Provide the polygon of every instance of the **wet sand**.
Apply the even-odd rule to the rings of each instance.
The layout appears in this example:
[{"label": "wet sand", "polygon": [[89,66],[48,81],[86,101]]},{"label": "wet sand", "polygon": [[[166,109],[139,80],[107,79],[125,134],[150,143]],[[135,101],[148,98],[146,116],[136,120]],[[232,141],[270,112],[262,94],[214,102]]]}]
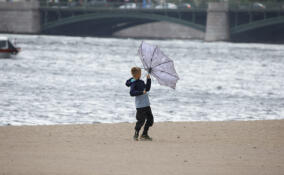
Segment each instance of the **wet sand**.
[{"label": "wet sand", "polygon": [[263,174],[276,175],[284,175],[284,120],[273,120],[271,121],[221,122],[171,122],[157,123],[151,128],[149,134],[153,137],[154,141],[132,141],[134,123],[106,124],[79,125],[35,126],[4,126],[0,127],[0,175],[56,175],[134,175],[185,175],[189,174],[200,175],[214,174],[218,175],[222,174],[227,175],[259,175]]}]

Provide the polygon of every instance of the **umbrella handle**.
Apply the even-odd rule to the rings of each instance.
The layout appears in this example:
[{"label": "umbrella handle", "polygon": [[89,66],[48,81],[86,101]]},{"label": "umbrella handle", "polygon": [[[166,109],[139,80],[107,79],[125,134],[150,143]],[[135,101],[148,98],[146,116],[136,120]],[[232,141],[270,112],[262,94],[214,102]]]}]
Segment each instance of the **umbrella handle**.
[{"label": "umbrella handle", "polygon": [[150,75],[152,71],[152,68],[148,68],[147,70]]},{"label": "umbrella handle", "polygon": [[143,68],[140,69],[145,69],[150,75],[152,71],[152,68],[147,68],[149,69]]}]

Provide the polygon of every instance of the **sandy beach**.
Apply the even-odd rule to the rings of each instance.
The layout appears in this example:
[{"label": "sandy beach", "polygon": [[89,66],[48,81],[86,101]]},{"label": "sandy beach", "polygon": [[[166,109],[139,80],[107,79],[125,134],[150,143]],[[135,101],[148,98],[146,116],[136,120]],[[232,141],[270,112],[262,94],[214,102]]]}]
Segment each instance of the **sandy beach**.
[{"label": "sandy beach", "polygon": [[134,123],[77,125],[35,126],[4,126],[0,127],[0,175],[7,175],[88,175],[184,175],[188,174],[201,175],[213,174],[240,175],[259,175],[263,174],[272,175],[284,175],[284,120],[269,121],[199,122],[172,122],[156,123],[150,130],[149,134],[153,137],[154,141],[136,141],[132,140]]}]

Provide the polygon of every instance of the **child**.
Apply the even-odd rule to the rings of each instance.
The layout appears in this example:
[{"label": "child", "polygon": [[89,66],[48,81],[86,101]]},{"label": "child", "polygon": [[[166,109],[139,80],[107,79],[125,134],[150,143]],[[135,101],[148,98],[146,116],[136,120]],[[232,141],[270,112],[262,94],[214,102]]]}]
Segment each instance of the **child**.
[{"label": "child", "polygon": [[147,81],[146,86],[143,80],[140,80],[141,74],[141,69],[138,67],[134,67],[131,69],[131,73],[133,77],[126,81],[126,86],[131,87],[130,90],[130,94],[131,96],[135,96],[135,103],[137,111],[136,116],[137,121],[136,124],[135,129],[134,140],[138,140],[139,132],[141,128],[144,124],[146,120],[146,123],[144,127],[144,130],[140,138],[143,140],[152,140],[152,139],[148,134],[148,128],[152,126],[154,121],[152,113],[150,106],[149,98],[147,92],[150,91],[151,85],[151,81],[149,73],[147,76]]}]

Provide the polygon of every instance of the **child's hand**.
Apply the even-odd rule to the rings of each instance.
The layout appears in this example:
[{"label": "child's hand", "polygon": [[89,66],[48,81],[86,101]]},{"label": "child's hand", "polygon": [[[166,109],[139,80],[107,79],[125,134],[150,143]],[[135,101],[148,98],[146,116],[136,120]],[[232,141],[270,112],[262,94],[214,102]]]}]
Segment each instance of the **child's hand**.
[{"label": "child's hand", "polygon": [[147,93],[145,89],[143,92],[143,94],[146,94]]},{"label": "child's hand", "polygon": [[150,74],[147,74],[147,79],[150,79]]}]

